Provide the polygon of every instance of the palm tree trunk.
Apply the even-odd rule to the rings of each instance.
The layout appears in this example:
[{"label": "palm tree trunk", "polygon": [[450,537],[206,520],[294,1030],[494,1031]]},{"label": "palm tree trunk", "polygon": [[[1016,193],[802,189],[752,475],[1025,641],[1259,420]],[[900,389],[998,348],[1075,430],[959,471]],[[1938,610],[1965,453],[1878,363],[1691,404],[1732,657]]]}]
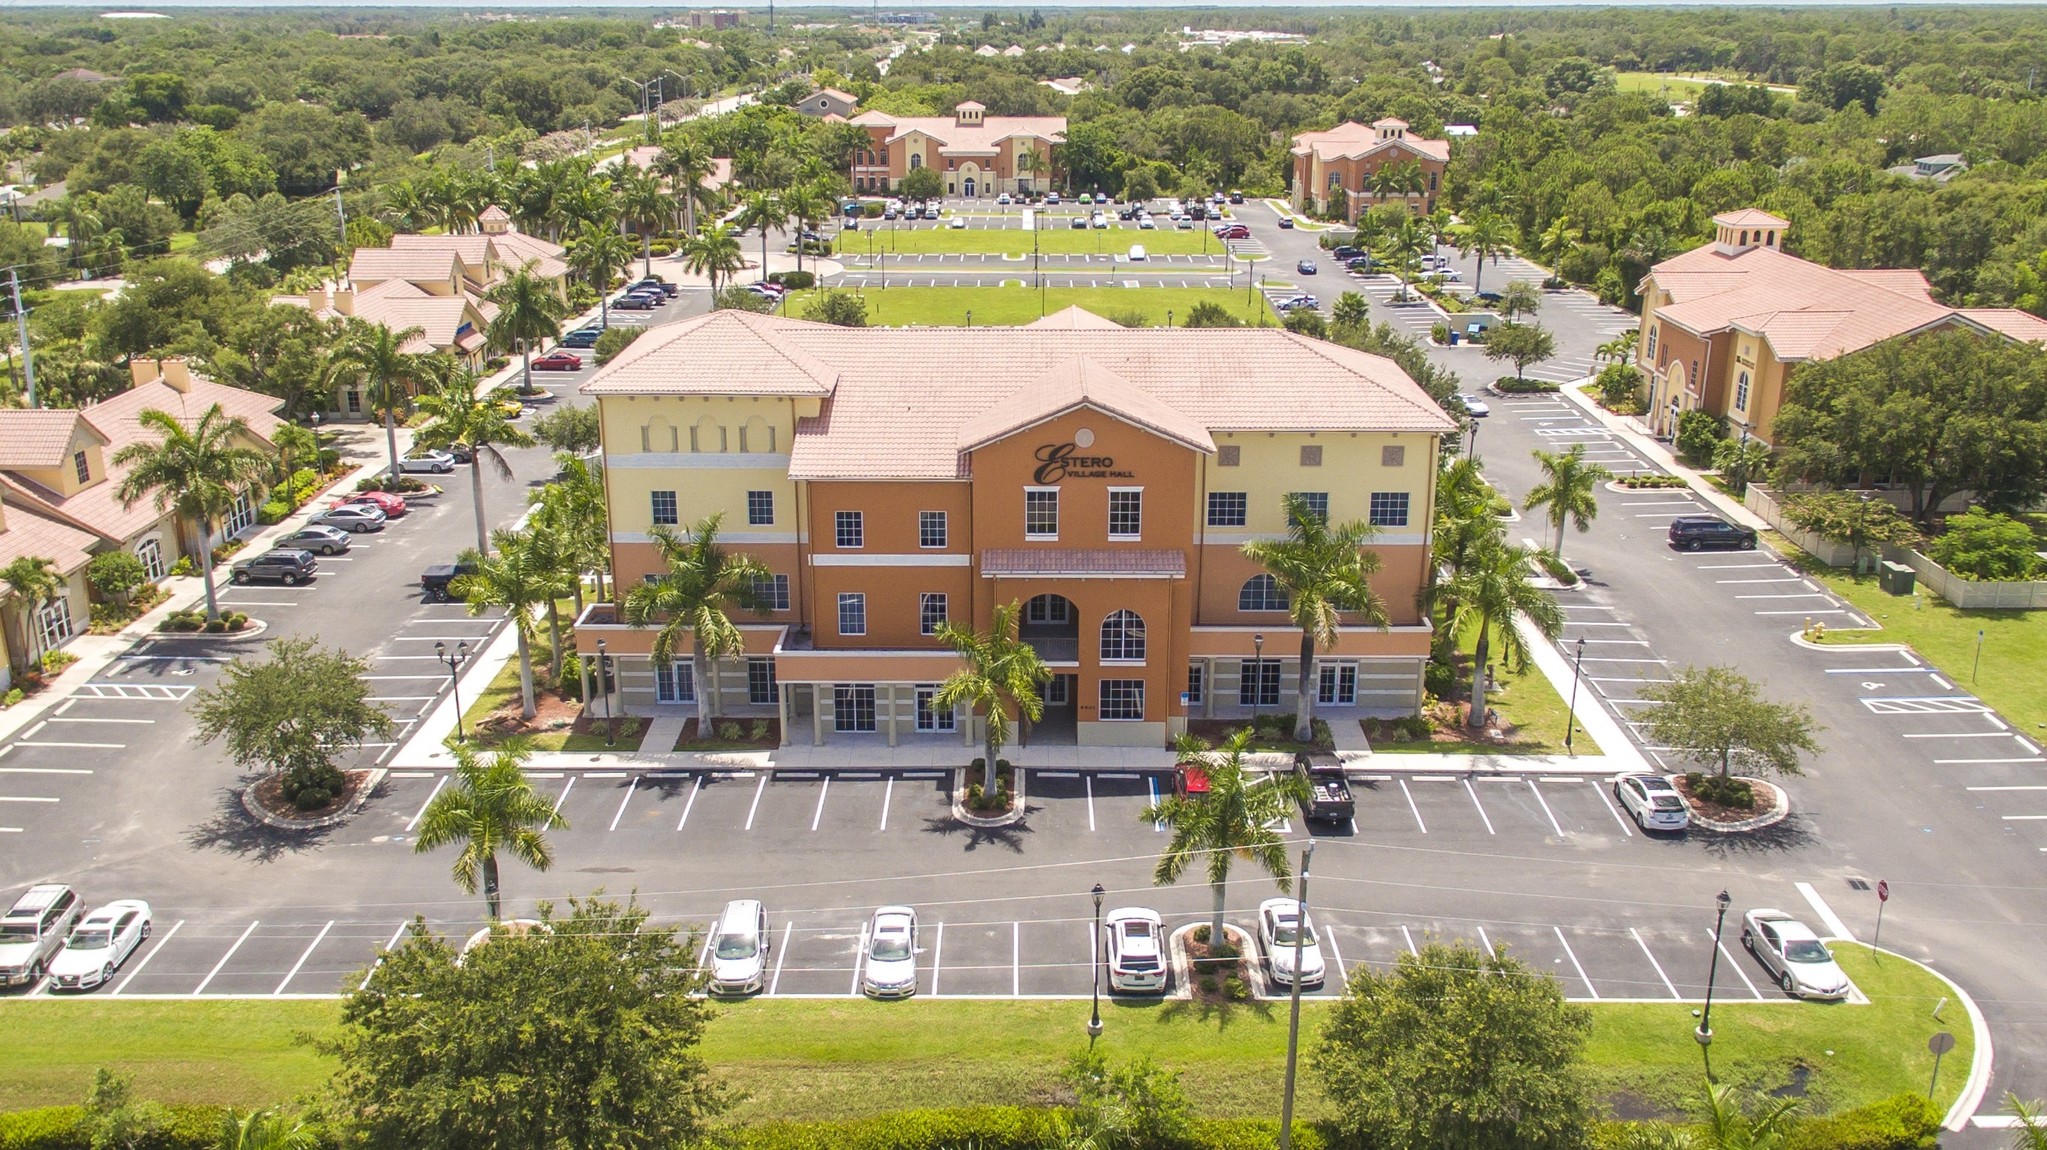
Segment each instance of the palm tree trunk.
[{"label": "palm tree trunk", "polygon": [[1489,650],[1490,616],[1481,617],[1481,625],[1474,651],[1474,663],[1470,703],[1466,725],[1470,728],[1480,728],[1484,727],[1486,679],[1486,667]]},{"label": "palm tree trunk", "polygon": [[482,878],[490,922],[495,923],[501,920],[500,888],[497,863],[494,854],[486,854],[481,861]]},{"label": "palm tree trunk", "polygon": [[643,242],[643,278],[651,277],[651,233],[643,233],[641,237]]},{"label": "palm tree trunk", "polygon": [[707,672],[707,660],[700,639],[693,637],[691,659],[693,685],[698,706],[698,740],[711,738],[713,712],[712,701]]},{"label": "palm tree trunk", "polygon": [[1226,898],[1226,881],[1217,880],[1210,882],[1213,900],[1210,940],[1211,948],[1225,944],[1227,937],[1225,930],[1224,917]]},{"label": "palm tree trunk", "polygon": [[563,646],[559,612],[554,598],[550,594],[547,606],[549,622],[551,647],[550,674],[559,689],[561,679],[563,662]]},{"label": "palm tree trunk", "polygon": [[470,463],[472,478],[474,512],[478,549],[482,556],[487,558],[490,553],[483,494],[484,473],[481,467],[482,455],[481,445],[471,445],[472,458]]},{"label": "palm tree trunk", "polygon": [[531,341],[521,340],[520,344],[523,364],[521,394],[531,394],[534,390],[531,378]]},{"label": "palm tree trunk", "polygon": [[[395,487],[400,478],[399,462],[396,444],[395,404],[387,404],[385,412],[385,425],[390,462],[389,482]],[[392,398],[387,390],[386,399]]]},{"label": "palm tree trunk", "polygon": [[525,620],[514,619],[520,670],[520,682],[522,706],[522,718],[531,720],[537,713],[530,648],[527,638]]},{"label": "palm tree trunk", "polygon": [[991,792],[997,787],[999,781],[998,768],[998,758],[1000,747],[996,739],[996,729],[993,721],[994,707],[1000,706],[999,702],[991,705],[990,720],[985,728],[984,739],[985,754],[982,787],[984,794]]},{"label": "palm tree trunk", "polygon": [[1298,681],[1297,716],[1294,733],[1295,742],[1309,743],[1312,738],[1312,712],[1315,696],[1311,690],[1313,673],[1314,647],[1313,636],[1306,629],[1302,632]]}]

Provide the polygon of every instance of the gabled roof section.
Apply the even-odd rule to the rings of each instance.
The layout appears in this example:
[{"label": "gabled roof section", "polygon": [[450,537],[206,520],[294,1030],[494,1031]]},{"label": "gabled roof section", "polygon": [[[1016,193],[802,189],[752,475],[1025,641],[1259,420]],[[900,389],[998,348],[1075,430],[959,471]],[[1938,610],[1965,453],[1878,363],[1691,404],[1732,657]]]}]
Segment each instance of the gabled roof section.
[{"label": "gabled roof section", "polygon": [[80,413],[70,409],[16,409],[0,411],[0,469],[42,469],[59,467],[66,463]]},{"label": "gabled roof section", "polygon": [[724,308],[695,319],[651,328],[578,388],[587,394],[799,396],[823,397],[832,394],[839,371],[792,344],[785,336],[789,329],[813,326],[800,322]]},{"label": "gabled roof section", "polygon": [[391,279],[443,281],[457,279],[462,269],[459,254],[447,247],[422,247],[368,248],[357,248],[350,259],[349,278],[356,283],[373,283]]},{"label": "gabled roof section", "polygon": [[1956,314],[1966,320],[2014,339],[2034,343],[2047,342],[2047,320],[2023,310],[2006,308],[1980,308],[1976,309],[1959,309]]},{"label": "gabled roof section", "polygon": [[1026,328],[1037,329],[1047,328],[1075,330],[1104,330],[1118,328],[1122,325],[1077,305],[1071,305],[1066,308],[1042,317],[1025,325]]},{"label": "gabled roof section", "polygon": [[[1751,247],[1728,253],[1711,243],[1668,259],[1651,270],[1650,277],[1672,302],[1656,309],[1657,316],[1702,337],[1733,328],[1767,338],[1775,357],[1788,361],[1827,359],[1951,319],[1956,312],[1933,300],[1925,277],[1911,269],[1838,270],[1791,255],[1775,247]],[[1741,218],[1734,226],[1767,227],[1777,218],[1761,212],[1735,212],[1715,218],[1722,224]]]},{"label": "gabled roof section", "polygon": [[1744,208],[1721,213],[1711,218],[1712,222],[1718,225],[1740,228],[1785,228],[1789,226],[1789,222],[1766,211],[1753,208]]},{"label": "gabled roof section", "polygon": [[1207,455],[1215,452],[1213,439],[1202,425],[1141,390],[1104,366],[1084,358],[1069,358],[1052,361],[1041,383],[1021,390],[960,426],[957,444],[962,451],[970,451],[1082,407],[1091,408]]},{"label": "gabled roof section", "polygon": [[99,541],[95,535],[51,516],[17,498],[6,498],[4,514],[5,530],[0,532],[0,567],[24,557],[37,557],[50,560],[62,575],[70,575],[89,563],[91,550]]}]

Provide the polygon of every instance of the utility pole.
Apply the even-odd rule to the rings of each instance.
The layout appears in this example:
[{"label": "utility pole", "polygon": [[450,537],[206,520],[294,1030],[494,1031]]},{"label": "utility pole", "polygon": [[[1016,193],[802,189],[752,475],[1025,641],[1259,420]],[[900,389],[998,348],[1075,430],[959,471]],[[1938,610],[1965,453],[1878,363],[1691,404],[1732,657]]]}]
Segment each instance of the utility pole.
[{"label": "utility pole", "polygon": [[17,269],[9,268],[9,276],[13,306],[22,353],[22,364],[27,406],[32,409],[37,406],[32,356],[27,325],[27,310],[23,303]]}]

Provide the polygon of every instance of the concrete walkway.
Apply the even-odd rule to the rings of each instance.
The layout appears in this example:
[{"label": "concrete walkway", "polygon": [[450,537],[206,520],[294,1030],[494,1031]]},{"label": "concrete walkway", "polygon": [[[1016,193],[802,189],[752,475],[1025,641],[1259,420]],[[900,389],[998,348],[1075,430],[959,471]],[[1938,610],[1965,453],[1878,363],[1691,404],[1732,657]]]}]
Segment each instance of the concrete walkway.
[{"label": "concrete walkway", "polygon": [[1589,377],[1561,386],[1560,393],[1565,399],[1581,408],[1587,417],[1618,437],[1654,464],[1668,473],[1684,479],[1692,492],[1730,521],[1760,530],[1772,530],[1771,525],[1715,486],[1700,471],[1685,465],[1664,442],[1651,435],[1638,417],[1617,415],[1604,409],[1586,391],[1595,379]]}]

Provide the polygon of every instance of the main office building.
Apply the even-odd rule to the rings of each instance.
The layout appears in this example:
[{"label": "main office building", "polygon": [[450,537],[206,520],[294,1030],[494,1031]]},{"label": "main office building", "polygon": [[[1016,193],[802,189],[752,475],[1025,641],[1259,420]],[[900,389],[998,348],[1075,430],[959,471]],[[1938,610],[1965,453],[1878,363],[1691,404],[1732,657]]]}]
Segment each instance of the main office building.
[{"label": "main office building", "polygon": [[625,626],[614,604],[593,604],[577,623],[578,649],[593,655],[601,638],[617,669],[618,698],[631,712],[693,715],[701,697],[734,722],[776,717],[786,743],[974,739],[975,716],[937,708],[932,697],[959,660],[934,634],[943,621],[985,627],[996,604],[1018,604],[1022,634],[1052,671],[1034,742],[1162,746],[1194,720],[1293,710],[1299,642],[1284,592],[1241,551],[1244,542],[1285,535],[1284,496],[1299,492],[1333,521],[1370,521],[1381,569],[1372,582],[1391,619],[1384,629],[1348,619],[1334,648],[1318,651],[1311,688],[1332,722],[1417,710],[1431,630],[1416,601],[1427,570],[1436,457],[1452,422],[1393,361],[1278,329],[1127,329],[1080,310],[1014,328],[846,328],[728,310],[649,331],[582,386],[600,406],[615,579],[626,588],[662,570],[653,528],[683,530],[720,513],[722,543],[773,572],[759,587],[765,611],[735,613],[746,646],[697,682],[686,658],[655,666],[652,629]]}]

